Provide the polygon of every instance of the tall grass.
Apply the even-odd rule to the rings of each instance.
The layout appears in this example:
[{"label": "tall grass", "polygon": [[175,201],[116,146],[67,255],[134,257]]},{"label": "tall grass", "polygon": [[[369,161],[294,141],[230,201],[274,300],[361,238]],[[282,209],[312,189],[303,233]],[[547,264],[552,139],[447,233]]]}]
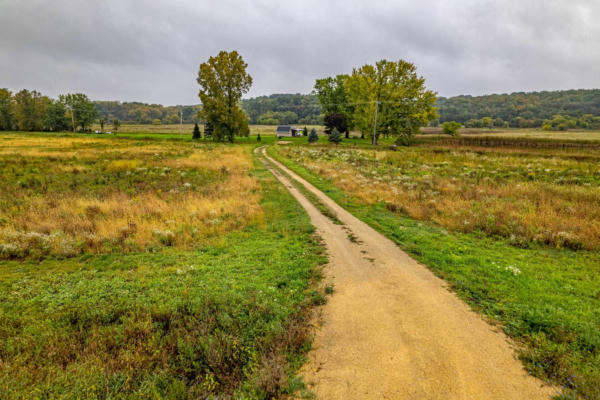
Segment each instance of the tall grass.
[{"label": "tall grass", "polygon": [[129,141],[114,141],[52,137],[48,138],[15,138],[4,140],[0,158],[0,170],[4,179],[0,202],[0,258],[43,257],[49,255],[63,257],[86,253],[155,251],[163,247],[190,249],[262,218],[258,181],[250,176],[251,157],[246,148],[212,145],[191,147],[187,144],[166,143],[160,144]]},{"label": "tall grass", "polygon": [[391,210],[419,220],[434,222],[448,229],[465,232],[480,231],[489,235],[509,238],[516,246],[527,246],[532,243],[542,243],[557,247],[594,250],[600,247],[600,158],[588,156],[582,160],[573,159],[569,156],[541,157],[533,153],[473,152],[469,148],[455,149],[409,148],[396,151],[310,148],[294,146],[280,149],[281,154],[294,160],[320,176],[329,179],[338,187],[369,204],[383,203]]}]

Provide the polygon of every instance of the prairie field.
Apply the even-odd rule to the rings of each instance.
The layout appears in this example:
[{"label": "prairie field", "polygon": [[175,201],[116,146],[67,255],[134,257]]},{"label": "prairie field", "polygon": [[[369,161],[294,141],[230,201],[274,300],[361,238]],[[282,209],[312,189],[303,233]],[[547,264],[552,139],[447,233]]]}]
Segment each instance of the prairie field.
[{"label": "prairie field", "polygon": [[551,155],[547,153],[516,153],[496,148],[491,151],[474,151],[470,149],[415,147],[395,152],[342,148],[337,150],[301,147],[284,147],[280,154],[292,159],[320,176],[329,179],[333,184],[368,204],[384,203],[392,211],[404,214],[414,219],[436,223],[444,228],[464,232],[480,231],[489,235],[507,238],[516,245],[525,247],[532,243],[542,243],[561,248],[600,250],[600,156],[588,153],[578,154]]},{"label": "prairie field", "polygon": [[323,301],[323,295],[315,286],[324,257],[307,215],[294,204],[293,199],[252,156],[252,146],[104,137],[19,134],[1,134],[0,139],[0,167],[3,184],[0,196],[0,391],[2,399],[197,398],[270,398],[284,394],[299,384],[294,372],[309,345],[308,308]]},{"label": "prairie field", "polygon": [[529,373],[560,387],[564,399],[600,399],[600,162],[599,152],[587,148],[555,149],[512,146],[508,147],[447,145],[433,141],[406,148],[371,147],[364,141],[347,140],[338,146],[324,144],[275,146],[268,149],[271,155],[306,179],[360,219],[388,237],[446,281],[453,290],[476,310],[504,329],[516,342],[520,357]]},{"label": "prairie field", "polygon": [[202,243],[262,219],[258,181],[249,176],[252,160],[246,148],[207,145],[202,147],[167,143],[158,144],[96,139],[2,137],[0,169],[4,180],[4,189],[0,195],[0,258],[9,259],[30,256],[72,256],[85,253],[105,253],[155,250],[165,246],[189,250]]}]

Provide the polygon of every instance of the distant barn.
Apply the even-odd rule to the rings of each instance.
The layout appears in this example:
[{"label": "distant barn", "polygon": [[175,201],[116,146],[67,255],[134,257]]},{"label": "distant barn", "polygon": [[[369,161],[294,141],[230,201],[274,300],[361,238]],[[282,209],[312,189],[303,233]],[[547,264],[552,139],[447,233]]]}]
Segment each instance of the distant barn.
[{"label": "distant barn", "polygon": [[294,126],[286,125],[281,125],[277,127],[277,132],[276,130],[277,137],[284,137],[301,136],[301,130]]}]

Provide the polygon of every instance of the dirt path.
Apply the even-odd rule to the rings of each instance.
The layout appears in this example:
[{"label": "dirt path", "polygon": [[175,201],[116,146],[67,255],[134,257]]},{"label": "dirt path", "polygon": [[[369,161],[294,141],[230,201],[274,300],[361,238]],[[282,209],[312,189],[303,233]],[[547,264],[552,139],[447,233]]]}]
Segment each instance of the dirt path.
[{"label": "dirt path", "polygon": [[[548,399],[552,391],[538,380],[528,375],[509,344],[506,336],[487,323],[445,287],[444,282],[401,250],[392,242],[353,216],[312,185],[276,161],[267,156],[263,147],[262,155],[313,193],[338,216],[345,225],[336,225],[318,211],[277,169],[267,166],[307,211],[313,224],[324,241],[331,261],[325,269],[326,279],[334,284],[335,291],[323,309],[323,323],[318,332],[307,364],[302,372],[306,382],[319,399],[471,399],[475,400],[492,399]],[[359,243],[349,239],[350,230]]]}]

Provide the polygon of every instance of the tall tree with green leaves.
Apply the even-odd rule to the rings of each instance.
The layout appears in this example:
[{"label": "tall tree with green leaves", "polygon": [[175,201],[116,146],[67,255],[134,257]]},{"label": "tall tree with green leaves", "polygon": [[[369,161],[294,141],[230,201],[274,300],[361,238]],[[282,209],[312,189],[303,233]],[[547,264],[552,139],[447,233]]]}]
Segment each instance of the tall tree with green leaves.
[{"label": "tall tree with green leaves", "polygon": [[46,109],[45,125],[47,129],[56,132],[64,131],[68,129],[68,122],[66,116],[67,111],[65,105],[59,101],[51,101],[48,105]]},{"label": "tall tree with green leaves", "polygon": [[13,111],[13,103],[12,92],[5,88],[0,89],[0,130],[9,130],[13,129],[14,120]]},{"label": "tall tree with green leaves", "polygon": [[98,112],[93,102],[90,101],[86,94],[79,93],[74,94],[60,95],[59,99],[67,108],[71,120],[72,130],[75,131],[77,127],[81,127],[81,131],[87,131],[98,116]]},{"label": "tall tree with green leaves", "polygon": [[43,96],[35,90],[31,91],[24,89],[14,95],[14,113],[17,126],[19,130],[28,131],[40,131],[44,129],[44,125],[46,113],[46,107],[49,102],[48,98]]},{"label": "tall tree with green leaves", "polygon": [[321,79],[317,79],[314,87],[314,91],[318,98],[322,108],[322,112],[326,121],[332,115],[337,115],[341,114],[345,115],[346,119],[345,123],[346,127],[339,132],[345,132],[347,138],[349,134],[349,130],[353,128],[353,122],[352,118],[354,111],[354,105],[351,100],[347,88],[346,84],[349,75],[341,74],[334,77],[329,77]]},{"label": "tall tree with green leaves", "polygon": [[401,144],[409,144],[412,136],[419,131],[420,127],[437,118],[435,106],[436,94],[432,91],[426,89],[424,79],[416,74],[416,68],[414,64],[401,60],[395,62],[382,60],[373,65],[366,65],[354,70],[352,74],[346,81],[347,88],[351,102],[355,104],[353,119],[355,126],[364,134],[371,135],[373,145],[377,144],[378,137],[382,134],[399,136]]},{"label": "tall tree with green leaves", "polygon": [[252,78],[246,71],[247,65],[237,51],[222,51],[216,56],[210,57],[208,61],[200,65],[197,81],[200,86],[199,96],[202,103],[202,116],[205,121],[210,121],[213,129],[212,135],[215,141],[234,141],[234,135],[245,135],[249,130],[247,117],[240,104],[242,96],[251,88]]}]

